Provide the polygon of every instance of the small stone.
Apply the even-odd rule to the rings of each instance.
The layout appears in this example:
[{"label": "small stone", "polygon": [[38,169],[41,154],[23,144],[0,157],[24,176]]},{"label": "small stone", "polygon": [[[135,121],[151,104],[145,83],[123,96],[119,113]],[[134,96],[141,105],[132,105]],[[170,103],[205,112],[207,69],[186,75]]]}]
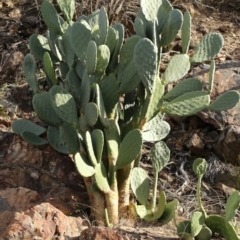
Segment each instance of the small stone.
[{"label": "small stone", "polygon": [[204,149],[204,144],[201,139],[198,135],[198,134],[195,133],[185,144],[188,149],[193,153],[196,155],[200,155]]}]

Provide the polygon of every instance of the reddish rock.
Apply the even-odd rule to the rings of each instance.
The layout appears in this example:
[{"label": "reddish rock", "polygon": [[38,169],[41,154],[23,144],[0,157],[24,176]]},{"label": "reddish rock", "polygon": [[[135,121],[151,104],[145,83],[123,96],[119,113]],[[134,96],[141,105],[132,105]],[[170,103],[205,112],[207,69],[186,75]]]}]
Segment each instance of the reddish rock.
[{"label": "reddish rock", "polygon": [[86,227],[83,226],[83,220],[79,217],[73,217],[64,215],[60,210],[48,203],[40,203],[41,197],[37,192],[22,188],[16,188],[12,189],[8,188],[8,189],[0,191],[0,212],[1,210],[0,219],[1,224],[0,227],[0,236],[4,239],[21,240],[28,239],[43,239],[50,240],[55,239],[62,240],[70,238],[77,238]]},{"label": "reddish rock", "polygon": [[124,240],[124,238],[122,236],[111,229],[106,228],[94,227],[90,227],[90,228],[83,230],[81,234],[79,239],[84,240],[119,240]]},{"label": "reddish rock", "polygon": [[204,144],[201,139],[198,135],[197,133],[194,133],[190,139],[185,143],[186,147],[194,154],[198,156],[199,155],[201,154],[204,149]]},{"label": "reddish rock", "polygon": [[240,167],[240,126],[230,125],[223,131],[222,132],[219,138],[219,140],[214,149],[216,154],[227,163],[230,163],[234,165],[239,165]]}]

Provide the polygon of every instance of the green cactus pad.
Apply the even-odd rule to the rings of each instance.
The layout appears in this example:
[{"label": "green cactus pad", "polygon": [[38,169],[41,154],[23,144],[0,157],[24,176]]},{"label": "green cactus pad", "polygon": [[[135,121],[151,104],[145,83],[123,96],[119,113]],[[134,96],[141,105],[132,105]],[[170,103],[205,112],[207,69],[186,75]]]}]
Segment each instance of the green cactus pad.
[{"label": "green cactus pad", "polygon": [[94,42],[93,40],[89,42],[87,47],[86,60],[86,65],[88,73],[89,74],[93,74],[95,72],[97,64],[97,46],[95,42],[95,40]]},{"label": "green cactus pad", "polygon": [[208,90],[209,94],[211,94],[213,87],[214,80],[215,66],[215,62],[213,59],[210,66],[209,75],[209,85]]},{"label": "green cactus pad", "polygon": [[163,139],[169,134],[170,130],[170,126],[166,121],[162,120],[162,116],[161,114],[157,114],[156,116],[144,125],[143,134],[142,132],[143,140],[143,141],[152,142],[159,141]]},{"label": "green cactus pad", "polygon": [[98,163],[95,167],[95,177],[96,183],[98,187],[102,192],[106,194],[110,192],[111,191],[110,187],[108,183],[107,176],[107,172],[103,163],[102,162]]},{"label": "green cactus pad", "polygon": [[70,94],[64,89],[57,85],[55,85],[49,90],[50,96],[54,110],[59,117],[64,121],[72,124],[76,126],[77,126],[78,122],[78,118],[76,105],[74,100],[71,94]]},{"label": "green cactus pad", "polygon": [[67,64],[70,69],[73,67],[75,60],[75,54],[71,46],[71,26],[69,26],[67,30],[62,36],[62,42],[64,54],[64,57]]},{"label": "green cactus pad", "polygon": [[78,75],[80,78],[81,80],[83,77],[83,73],[84,75],[85,68],[83,64],[79,59],[76,64],[76,71]]},{"label": "green cactus pad", "polygon": [[96,104],[92,102],[90,102],[86,104],[85,109],[85,115],[86,121],[89,126],[94,126],[96,124],[98,117],[98,108]]},{"label": "green cactus pad", "polygon": [[219,96],[216,100],[209,105],[208,109],[212,111],[225,111],[234,107],[235,106],[240,102],[240,94],[237,92],[239,91],[231,90],[229,91],[228,91]]},{"label": "green cactus pad", "polygon": [[158,21],[157,22],[156,31],[158,35],[162,33],[163,29],[167,22],[169,17],[170,12],[174,9],[173,8],[171,4],[168,0],[162,0],[162,3],[159,9],[158,10],[157,17]]},{"label": "green cactus pad", "polygon": [[36,64],[35,60],[31,54],[30,53],[25,56],[23,64],[23,69],[26,80],[29,85],[32,89],[34,93],[38,92],[39,88],[38,86],[38,82],[35,74],[36,72]]},{"label": "green cactus pad", "polygon": [[231,221],[233,219],[237,212],[239,207],[240,207],[240,192],[238,191],[234,191],[229,197],[227,201],[226,208],[226,214],[225,218],[227,221]]},{"label": "green cactus pad", "polygon": [[61,153],[68,154],[69,154],[68,150],[67,150],[62,141],[60,137],[60,129],[56,127],[53,127],[49,126],[47,131],[47,135],[48,141],[53,148],[57,151]]},{"label": "green cactus pad", "polygon": [[169,13],[168,19],[162,31],[160,42],[159,41],[160,46],[166,46],[170,44],[173,41],[177,34],[180,29],[181,29],[183,20],[183,16],[180,10],[174,9]]},{"label": "green cactus pad", "polygon": [[142,0],[140,1],[141,9],[142,11],[146,19],[146,20],[151,21],[153,22],[156,18],[159,6],[160,6],[162,1],[160,0],[151,0],[153,1],[146,0]]},{"label": "green cactus pad", "polygon": [[79,118],[79,129],[80,129],[82,133],[86,133],[85,132],[90,130],[89,126],[86,121],[86,119],[84,115],[81,115]]},{"label": "green cactus pad", "polygon": [[[81,91],[81,82],[82,82],[77,73],[75,69],[71,69],[68,73],[66,77],[65,78],[65,82],[68,86],[68,90],[70,94],[74,97],[75,100],[77,105],[80,106],[81,100],[81,94],[79,94]],[[65,88],[67,88],[66,86]]]},{"label": "green cactus pad", "polygon": [[107,13],[104,7],[103,6],[100,8],[99,17],[99,34],[100,38],[99,40],[100,44],[104,44],[106,40],[108,32],[109,23]]},{"label": "green cactus pad", "polygon": [[90,164],[88,161],[87,157],[84,153],[78,152],[74,155],[74,162],[77,170],[80,175],[84,177],[90,177],[94,175],[95,174],[95,170]]},{"label": "green cactus pad", "polygon": [[112,26],[108,27],[108,33],[105,43],[105,45],[107,45],[110,51],[111,55],[113,54],[115,48],[118,41],[116,30],[112,27],[110,27]]},{"label": "green cactus pad", "polygon": [[149,220],[152,216],[153,219],[154,215],[155,214],[153,214],[150,206],[144,205],[135,205],[135,210],[138,216],[142,219],[143,219],[147,221],[146,219],[148,215]]},{"label": "green cactus pad", "polygon": [[190,60],[192,63],[197,62],[201,62],[205,61],[210,60],[214,57],[219,53],[223,46],[224,42],[222,35],[218,33],[212,33],[205,35],[201,40],[193,56]]},{"label": "green cactus pad", "polygon": [[199,79],[193,78],[187,78],[189,79],[185,79],[179,83],[171,90],[168,93],[164,95],[163,99],[166,101],[171,101],[176,98],[184,94],[189,92],[198,91],[202,90],[202,83]]},{"label": "green cactus pad", "polygon": [[172,201],[167,204],[164,211],[162,215],[158,220],[159,221],[163,224],[165,224],[169,222],[174,218],[176,209],[177,209],[178,203],[178,199],[177,201],[176,199]]},{"label": "green cactus pad", "polygon": [[126,66],[124,71],[123,72],[123,76],[121,81],[120,84],[119,90],[118,90],[120,94],[126,94],[132,91],[137,87],[141,80],[141,79],[136,68],[134,61],[133,60],[127,65],[129,66]]},{"label": "green cactus pad", "polygon": [[183,53],[187,54],[189,50],[190,39],[191,35],[191,16],[188,10],[186,11],[185,12],[183,16],[182,33],[182,53]]},{"label": "green cactus pad", "polygon": [[115,119],[111,118],[113,119],[109,119],[109,124],[108,128],[105,128],[104,131],[107,145],[108,155],[109,160],[110,160],[115,166],[119,151],[120,139],[120,131],[118,123]]},{"label": "green cactus pad", "polygon": [[55,71],[53,65],[50,55],[48,52],[45,52],[43,56],[43,63],[45,71],[47,76],[50,80],[52,85],[56,85],[57,84],[57,80],[55,75]]},{"label": "green cactus pad", "polygon": [[[43,56],[46,51],[50,53],[51,54],[50,46],[49,46],[47,38],[46,38],[43,36],[36,34],[32,34],[29,39],[29,43],[30,49],[33,54],[38,60],[42,60],[43,58]],[[56,61],[56,58],[55,59]]]},{"label": "green cactus pad", "polygon": [[95,167],[97,164],[98,163],[95,155],[93,146],[92,141],[91,135],[88,130],[87,132],[86,130],[85,137],[85,141],[88,154],[90,159],[93,166]]},{"label": "green cactus pad", "polygon": [[88,43],[92,40],[92,38],[90,26],[87,25],[82,22],[76,22],[72,25],[71,30],[71,38],[70,36],[71,42],[71,46],[76,55],[78,56],[82,63],[83,64],[85,64],[86,59],[86,55]]},{"label": "green cactus pad", "polygon": [[178,97],[172,101],[166,104],[162,107],[162,112],[166,113],[170,115],[181,116],[187,116],[195,114],[199,112],[207,107],[210,101],[210,97],[208,93],[203,91],[195,91],[193,92],[187,93],[183,95]]},{"label": "green cactus pad", "polygon": [[113,53],[111,57],[111,60],[107,69],[107,72],[111,73],[115,71],[118,64],[119,58],[119,53],[122,47],[124,39],[124,26],[121,24],[118,23],[113,26],[113,27],[116,32],[116,36],[117,42]]},{"label": "green cactus pad", "polygon": [[163,80],[162,81],[164,85],[174,82],[180,79],[185,76],[188,72],[190,68],[190,64],[188,55],[186,54],[177,54],[172,57],[167,67],[163,76]]},{"label": "green cactus pad", "polygon": [[17,134],[21,134],[26,131],[34,133],[36,135],[40,135],[47,131],[46,130],[46,129],[34,123],[29,120],[25,119],[21,119],[14,121],[12,125],[12,131]]},{"label": "green cactus pad", "polygon": [[194,237],[192,237],[191,232],[191,222],[192,221],[187,220],[183,221],[177,224],[177,233],[181,239],[186,240],[194,240]]},{"label": "green cactus pad", "polygon": [[206,160],[201,158],[198,158],[194,161],[193,166],[193,170],[195,174],[199,177],[202,177],[205,173],[207,168],[207,164]]},{"label": "green cactus pad", "polygon": [[156,46],[149,40],[149,39],[146,38],[139,40],[135,47],[134,52],[134,61],[138,71],[140,77],[146,89],[149,94],[152,94],[153,88],[153,84],[156,78],[157,72],[157,55],[158,51]]},{"label": "green cactus pad", "polygon": [[103,101],[105,104],[106,102],[105,107],[107,115],[110,119],[115,114],[115,110],[117,105],[119,101],[119,94],[118,92],[119,84],[115,76],[116,75],[110,74],[104,78],[100,84],[100,88],[102,93]]},{"label": "green cactus pad", "polygon": [[56,58],[60,60],[58,61],[62,61],[63,50],[61,46],[63,46],[59,43],[61,43],[61,36],[60,36],[55,33],[48,30],[47,30],[46,34],[49,46],[53,54],[51,55],[55,55]]},{"label": "green cactus pad", "polygon": [[158,172],[160,172],[166,165],[170,159],[170,151],[166,144],[162,141],[158,141],[151,150],[150,159],[151,157],[152,164],[154,169]]},{"label": "green cactus pad", "polygon": [[153,93],[151,97],[149,105],[147,107],[147,112],[145,117],[147,122],[157,115],[158,114],[163,101],[162,102],[162,97],[164,93],[164,86],[161,82],[158,77],[155,80],[154,88],[153,89]]},{"label": "green cactus pad", "polygon": [[64,15],[65,18],[70,24],[73,17],[75,10],[75,0],[57,0],[57,2],[61,10]]},{"label": "green cactus pad", "polygon": [[99,111],[99,116],[100,120],[104,127],[108,127],[109,126],[109,122],[105,108],[103,99],[102,94],[100,88],[98,84],[95,84],[96,103],[98,107]]},{"label": "green cactus pad", "polygon": [[107,45],[100,45],[99,47],[98,45],[97,52],[97,59],[96,72],[99,73],[104,74],[107,67],[109,63],[110,59],[110,51]]},{"label": "green cactus pad", "polygon": [[53,4],[46,0],[44,0],[41,6],[41,13],[44,21],[48,28],[52,31],[59,35],[62,35],[63,31],[63,28],[62,30],[60,19],[56,10],[53,5]]},{"label": "green cactus pad", "polygon": [[64,53],[62,45],[62,37],[53,32],[48,30],[46,34],[47,35],[48,43],[52,52],[59,61],[62,61],[62,55],[64,55]]},{"label": "green cactus pad", "polygon": [[27,142],[31,144],[36,145],[38,146],[43,145],[48,143],[49,142],[44,139],[40,137],[32,132],[26,131],[25,131],[21,133],[21,137]]},{"label": "green cactus pad", "polygon": [[145,27],[143,20],[139,17],[138,16],[135,18],[134,25],[134,29],[136,33],[139,37],[144,38],[146,37],[145,30],[146,30]]},{"label": "green cactus pad", "polygon": [[[162,215],[165,209],[166,203],[166,196],[164,192],[163,191],[161,192],[160,193],[158,205],[158,209],[155,211],[149,207],[147,206],[141,205],[140,204],[141,208],[138,209],[138,206],[136,206],[137,214],[143,219],[150,222],[154,221],[160,218]],[[145,214],[144,212],[144,208],[142,206],[144,206],[146,210],[145,209]]]},{"label": "green cactus pad", "polygon": [[87,70],[85,70],[83,76],[81,84],[80,93],[81,112],[85,113],[84,112],[86,107],[86,105],[89,101],[91,92],[91,83],[88,73],[87,75]]},{"label": "green cactus pad", "polygon": [[120,81],[124,80],[124,77],[123,77],[125,70],[130,63],[132,62],[134,54],[134,49],[136,45],[141,38],[139,36],[135,35],[127,39],[121,50],[120,55],[120,60],[118,70],[118,80]]},{"label": "green cactus pad", "polygon": [[95,155],[98,163],[101,161],[103,151],[104,141],[104,137],[103,132],[99,129],[94,129],[91,133],[91,135],[92,143]]},{"label": "green cactus pad", "polygon": [[142,204],[145,205],[147,202],[149,194],[149,187],[150,187],[149,183],[149,179],[147,173],[143,169],[139,167],[134,167],[131,174],[131,188],[138,201]]},{"label": "green cactus pad", "polygon": [[195,211],[197,212],[194,212],[191,218],[191,234],[193,237],[197,236],[200,232],[203,226],[204,222],[204,217],[202,212],[201,212]]},{"label": "green cactus pad", "polygon": [[49,125],[57,127],[61,126],[63,122],[62,121],[55,112],[52,106],[52,105],[49,93],[47,92],[41,92],[43,93],[38,93],[34,95],[32,101],[33,107],[40,120]]},{"label": "green cactus pad", "polygon": [[69,71],[69,67],[68,66],[65,62],[61,62],[58,67],[59,72],[61,79],[65,79],[65,78],[67,75]]},{"label": "green cactus pad", "polygon": [[76,131],[72,126],[71,124],[65,122],[60,128],[60,137],[62,141],[62,142],[68,151],[69,153],[74,154],[79,151],[79,142],[78,137]]},{"label": "green cactus pad", "polygon": [[212,231],[207,227],[203,226],[203,227],[200,232],[195,238],[197,240],[211,240],[212,235]]},{"label": "green cactus pad", "polygon": [[134,161],[141,151],[142,143],[142,138],[141,131],[137,129],[133,129],[135,130],[130,131],[124,138],[120,146],[118,158],[116,164],[116,169],[120,169],[128,165],[133,161]]},{"label": "green cactus pad", "polygon": [[239,238],[234,228],[227,220],[222,217],[218,215],[209,215],[205,220],[205,224],[206,224],[208,228],[210,228],[213,233],[218,233],[223,236],[226,240],[239,240]]}]

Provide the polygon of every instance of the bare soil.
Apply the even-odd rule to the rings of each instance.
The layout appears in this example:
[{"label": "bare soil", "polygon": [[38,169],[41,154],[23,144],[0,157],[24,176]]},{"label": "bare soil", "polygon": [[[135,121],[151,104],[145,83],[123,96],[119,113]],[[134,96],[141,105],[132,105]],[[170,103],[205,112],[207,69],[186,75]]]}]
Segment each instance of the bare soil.
[{"label": "bare soil", "polygon": [[[22,1],[18,0],[0,0],[0,105],[0,169],[8,169],[10,163],[5,162],[4,157],[15,138],[11,131],[11,123],[17,118],[23,117],[31,119],[34,115],[31,103],[32,93],[25,81],[22,69],[22,64],[24,56],[29,52],[28,45],[28,39],[32,33],[36,33],[45,34],[46,28],[41,18],[40,11],[41,0],[26,0]],[[192,16],[192,27],[191,46],[193,49],[205,34],[211,32],[219,32],[223,35],[225,43],[221,52],[215,59],[217,63],[223,63],[229,60],[240,61],[240,0],[227,0],[223,1],[215,0],[171,0],[174,7],[182,11],[189,10]],[[169,201],[175,198],[179,199],[178,217],[177,221],[190,217],[192,212],[197,208],[196,197],[196,178],[192,171],[192,166],[193,158],[187,155],[188,161],[185,167],[191,182],[189,186],[183,186],[184,180],[175,174],[177,170],[176,159],[180,156],[172,155],[171,163],[161,174],[159,181],[168,196]],[[147,223],[141,222],[135,223],[131,220],[128,221],[124,220],[117,227],[120,233],[127,239],[156,239],[163,240],[178,239],[176,233],[176,229],[173,223],[160,227],[160,223]],[[112,22],[121,20],[127,27],[126,34],[128,37],[133,30],[132,23],[135,14],[139,5],[133,1],[127,1],[121,10],[116,6],[109,7],[109,1],[82,1],[78,0],[77,5],[76,16],[80,13],[88,14],[91,8],[93,10],[102,4],[108,7]],[[204,204],[208,212],[223,213],[225,206],[227,194],[223,189],[216,186],[209,182],[205,181],[203,185]],[[28,187],[44,194],[49,190],[48,181],[53,181],[52,174],[47,172],[53,168],[49,164],[53,164],[51,157],[57,159],[54,164],[62,164],[64,170],[73,168],[71,164],[66,162],[70,160],[66,156],[56,155],[49,148],[41,149],[45,154],[49,153],[54,154],[44,160],[44,167],[37,170],[49,177],[44,187],[44,183],[33,184],[29,183]],[[79,178],[75,176],[73,182],[76,180],[78,184],[69,186],[68,179],[62,179],[61,176],[56,175],[54,179],[55,187],[62,184],[77,190],[80,185],[83,190],[83,184]],[[23,165],[19,164],[13,171],[16,175],[18,171],[30,169],[30,172],[36,168],[35,163],[30,161],[24,161]],[[143,155],[142,166],[151,173],[151,167],[148,160],[149,147],[147,144],[143,149]],[[14,175],[9,173],[9,179],[3,181],[0,175],[0,190],[9,187],[18,187],[10,183]],[[82,206],[88,205],[87,198],[80,199],[86,201],[78,204]],[[173,50],[178,48],[178,39],[172,45]],[[240,213],[238,213],[237,221],[240,222]],[[23,186],[19,180],[17,186]],[[13,157],[19,157],[16,153]],[[180,130],[181,125],[177,126]],[[27,146],[23,144],[23,148]]]}]

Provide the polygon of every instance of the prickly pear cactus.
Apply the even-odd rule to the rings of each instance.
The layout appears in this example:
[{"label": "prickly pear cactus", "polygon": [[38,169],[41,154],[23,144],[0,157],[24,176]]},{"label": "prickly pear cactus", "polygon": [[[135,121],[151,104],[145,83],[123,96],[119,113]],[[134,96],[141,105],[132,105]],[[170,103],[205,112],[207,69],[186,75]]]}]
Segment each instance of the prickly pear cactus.
[{"label": "prickly pear cactus", "polygon": [[[158,219],[163,223],[167,222],[173,218],[178,202],[174,200],[166,204],[165,194],[161,193],[159,202],[156,208],[157,184],[158,174],[169,160],[170,151],[162,140],[166,137],[170,130],[170,126],[164,119],[164,114],[183,116],[194,114],[205,109],[220,111],[233,107],[239,102],[239,94],[235,91],[229,91],[211,103],[211,94],[213,83],[214,63],[212,61],[208,92],[203,89],[201,81],[197,79],[186,79],[177,84],[170,92],[165,92],[165,85],[175,83],[182,79],[189,70],[192,63],[212,60],[221,49],[223,45],[223,39],[219,33],[211,33],[205,36],[199,44],[194,55],[189,59],[188,52],[191,33],[191,19],[188,11],[183,15],[180,11],[174,8],[168,0],[140,0],[141,7],[134,23],[136,34],[125,41],[124,36],[124,25],[117,23],[110,27],[106,9],[102,7],[88,16],[80,16],[77,21],[73,21],[75,6],[75,0],[56,0],[62,13],[61,15],[50,1],[44,0],[41,7],[41,13],[48,30],[45,37],[34,33],[29,40],[31,54],[27,54],[23,63],[23,68],[26,79],[34,94],[32,102],[34,110],[44,125],[43,128],[27,120],[18,120],[11,125],[14,132],[21,135],[27,142],[37,145],[50,144],[55,150],[72,156],[78,172],[84,179],[89,196],[92,213],[102,225],[106,216],[108,225],[118,223],[118,213],[124,212],[128,208],[130,182],[137,199],[144,207],[135,207],[145,220],[154,220]],[[149,192],[148,179],[139,168],[139,162],[141,158],[142,141],[151,141],[155,143],[152,153],[152,161],[154,172],[154,179],[153,200],[148,204]],[[180,30],[182,30],[182,52],[176,53],[171,59],[163,75],[159,75],[162,56],[162,48],[168,46],[174,39]],[[35,59],[42,61],[48,87],[46,91],[40,87],[36,75],[36,64]],[[141,182],[146,182],[146,190],[141,187]],[[195,228],[194,233],[198,232],[200,228]],[[232,217],[229,212],[228,218]]]}]

